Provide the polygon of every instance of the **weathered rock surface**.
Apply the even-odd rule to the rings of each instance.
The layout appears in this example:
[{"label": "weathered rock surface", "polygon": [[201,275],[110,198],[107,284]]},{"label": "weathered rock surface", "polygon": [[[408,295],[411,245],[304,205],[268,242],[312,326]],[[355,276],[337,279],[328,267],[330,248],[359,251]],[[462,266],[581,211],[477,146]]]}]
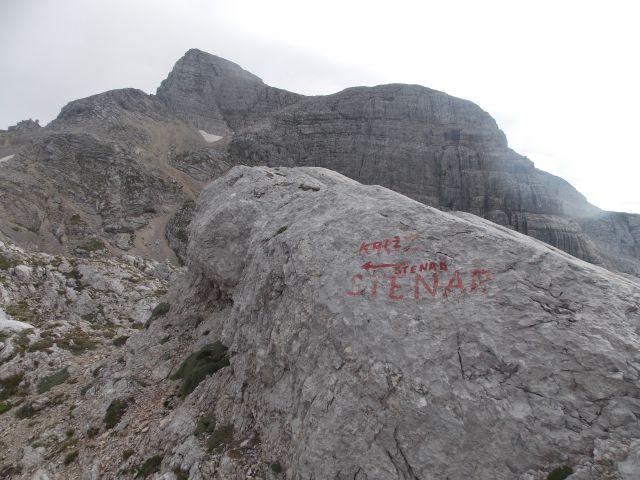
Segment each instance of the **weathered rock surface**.
[{"label": "weathered rock surface", "polygon": [[[124,361],[125,343],[130,335],[142,328],[176,273],[172,266],[129,256],[118,259],[92,259],[54,256],[28,252],[14,245],[0,241],[0,478],[52,478],[86,478],[92,471],[96,435],[101,429],[104,413],[114,394],[123,384],[117,374]],[[106,390],[102,397],[91,393],[99,386]],[[98,377],[102,370],[109,370],[109,380]]]},{"label": "weathered rock surface", "polygon": [[210,398],[218,418],[233,423],[237,431],[258,430],[265,448],[286,467],[286,478],[442,479],[447,478],[544,479],[557,465],[569,465],[575,472],[571,479],[631,478],[627,472],[638,472],[635,438],[640,434],[638,371],[640,285],[520,234],[465,213],[453,215],[423,205],[381,187],[367,187],[325,169],[278,169],[238,167],[206,188],[200,198],[189,247],[192,293],[201,288],[233,303],[227,316],[219,319],[220,338],[231,350],[231,368],[222,370],[191,395]]},{"label": "weathered rock surface", "polygon": [[188,124],[214,135],[227,135],[235,130],[263,120],[282,107],[296,102],[301,96],[293,93],[267,86],[256,76],[244,70],[236,64],[222,58],[192,48],[177,62],[173,70],[157,89],[157,97],[167,105],[169,109]]},{"label": "weathered rock surface", "polygon": [[27,131],[41,128],[38,120],[34,120],[30,118],[31,119],[21,121],[14,125],[8,127],[8,131],[13,131],[17,132],[22,131]]},{"label": "weathered rock surface", "polygon": [[195,199],[206,181],[225,172],[230,167],[223,146],[210,146],[199,133],[171,114],[159,100],[138,90],[123,88],[72,102],[63,108],[58,118],[46,127],[30,135],[12,132],[0,132],[0,151],[11,155],[0,169],[0,228],[14,241],[56,254],[76,254],[79,247],[103,243],[106,251],[110,249],[117,254],[128,252],[163,261],[167,259],[175,261],[175,256],[164,237],[166,225],[183,202]]}]

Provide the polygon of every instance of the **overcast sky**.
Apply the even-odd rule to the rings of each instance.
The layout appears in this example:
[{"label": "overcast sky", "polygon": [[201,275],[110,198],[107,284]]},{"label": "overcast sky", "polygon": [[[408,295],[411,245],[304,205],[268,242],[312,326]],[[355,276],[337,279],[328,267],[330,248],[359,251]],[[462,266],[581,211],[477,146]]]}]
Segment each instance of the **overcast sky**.
[{"label": "overcast sky", "polygon": [[190,0],[0,0],[0,129],[29,117],[48,123],[71,100],[115,88],[136,87],[152,94],[178,58],[192,46],[234,61],[269,84],[304,94],[329,94],[350,86],[397,82],[421,84],[475,102],[492,115],[505,132],[512,148],[534,161],[537,167],[567,179],[594,204],[605,209],[640,213],[640,165],[637,142],[640,125],[640,14],[633,2],[475,0],[431,1],[324,0],[317,2],[292,1]]}]

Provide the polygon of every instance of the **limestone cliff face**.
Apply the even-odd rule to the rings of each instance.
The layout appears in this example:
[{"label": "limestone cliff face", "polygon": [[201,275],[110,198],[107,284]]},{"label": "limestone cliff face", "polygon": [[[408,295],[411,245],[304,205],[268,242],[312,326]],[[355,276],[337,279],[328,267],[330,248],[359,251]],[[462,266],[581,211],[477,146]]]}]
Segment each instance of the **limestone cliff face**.
[{"label": "limestone cliff face", "polygon": [[259,78],[231,62],[193,48],[187,52],[176,64],[173,70],[157,90],[157,97],[162,101],[179,117],[192,126],[219,135],[224,135],[264,118],[282,106],[297,102],[299,95],[267,86]]},{"label": "limestone cliff face", "polygon": [[473,213],[545,241],[583,259],[597,263],[606,263],[604,256],[574,219],[600,213],[565,181],[536,169],[531,161],[508,148],[504,134],[489,115],[471,102],[451,97],[443,93],[417,86],[387,85],[379,87],[350,89],[335,95],[302,101],[280,112],[268,123],[235,136],[230,147],[232,154],[253,164],[321,166],[332,169],[364,183],[383,185],[424,203],[446,210],[460,210]]}]

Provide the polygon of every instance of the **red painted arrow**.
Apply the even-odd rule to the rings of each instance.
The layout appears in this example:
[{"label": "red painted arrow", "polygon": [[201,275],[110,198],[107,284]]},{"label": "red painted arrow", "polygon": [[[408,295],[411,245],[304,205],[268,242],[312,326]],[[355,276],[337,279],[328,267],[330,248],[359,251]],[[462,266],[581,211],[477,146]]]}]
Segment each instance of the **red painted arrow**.
[{"label": "red painted arrow", "polygon": [[402,267],[408,263],[388,264],[381,264],[377,265],[370,263],[372,262],[367,262],[360,267],[364,269],[367,271],[370,269],[384,268],[397,267]]}]

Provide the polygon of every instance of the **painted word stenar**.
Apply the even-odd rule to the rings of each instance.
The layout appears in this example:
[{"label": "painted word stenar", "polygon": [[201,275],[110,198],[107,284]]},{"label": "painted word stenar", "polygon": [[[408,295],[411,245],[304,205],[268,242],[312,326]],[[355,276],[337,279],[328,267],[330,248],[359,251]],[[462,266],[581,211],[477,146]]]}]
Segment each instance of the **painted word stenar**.
[{"label": "painted word stenar", "polygon": [[[402,301],[409,298],[416,300],[425,297],[436,297],[439,291],[444,298],[456,293],[487,293],[487,286],[493,277],[487,269],[474,269],[466,275],[457,270],[449,274],[450,269],[446,261],[440,260],[436,261],[416,262],[407,260],[387,261],[380,260],[376,261],[370,260],[360,266],[364,273],[357,273],[351,277],[351,289],[346,292],[350,297],[374,297],[383,296],[393,301]],[[397,235],[382,240],[369,242],[362,241],[358,250],[358,256],[403,254],[416,251],[418,246],[411,246],[420,236],[416,233],[401,236]],[[462,280],[466,277],[466,283]]]},{"label": "painted word stenar", "polygon": [[387,274],[382,276],[358,274],[353,275],[351,279],[351,289],[347,291],[347,295],[354,297],[363,296],[377,297],[380,289],[383,295],[387,296],[390,300],[401,301],[407,298],[419,299],[423,296],[437,297],[439,287],[445,287],[440,289],[442,296],[447,297],[456,291],[460,293],[487,293],[487,285],[492,278],[489,270],[479,269],[473,269],[465,287],[463,280],[463,274],[456,269],[444,282],[440,284],[441,278],[437,271],[432,272],[430,279],[416,272],[412,275],[398,274]]}]

